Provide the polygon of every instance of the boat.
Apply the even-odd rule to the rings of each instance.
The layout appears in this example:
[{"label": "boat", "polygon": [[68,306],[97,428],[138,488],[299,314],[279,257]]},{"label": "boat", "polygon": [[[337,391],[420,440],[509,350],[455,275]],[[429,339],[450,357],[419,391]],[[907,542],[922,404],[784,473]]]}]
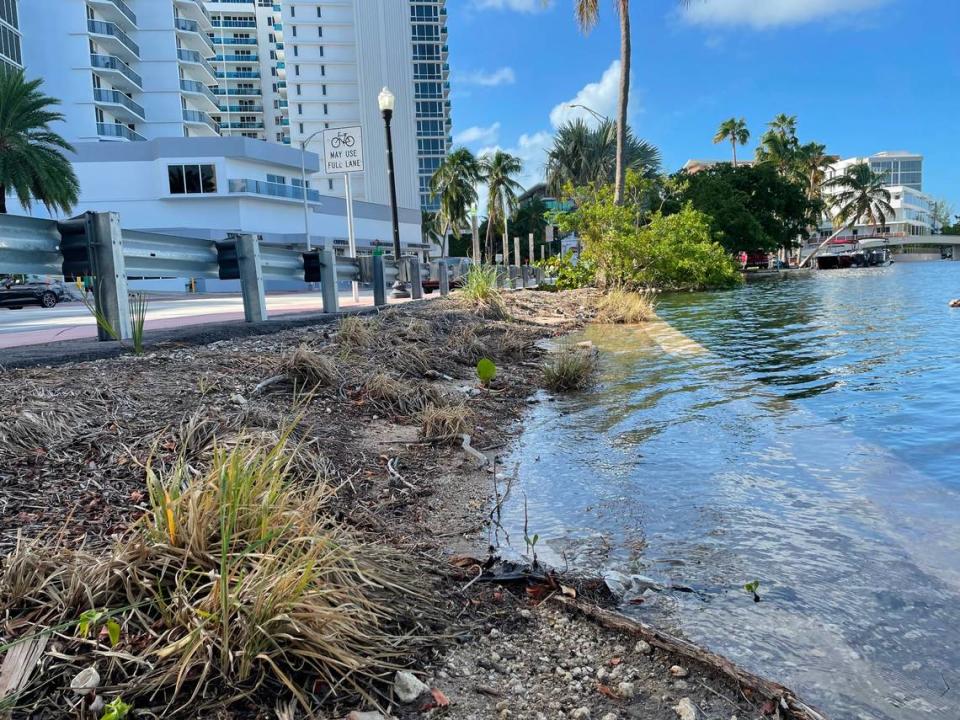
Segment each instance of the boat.
[{"label": "boat", "polygon": [[891,252],[886,248],[873,248],[871,249],[858,249],[834,254],[820,255],[816,257],[817,267],[822,270],[829,269],[840,269],[874,267],[880,267],[892,264]]}]

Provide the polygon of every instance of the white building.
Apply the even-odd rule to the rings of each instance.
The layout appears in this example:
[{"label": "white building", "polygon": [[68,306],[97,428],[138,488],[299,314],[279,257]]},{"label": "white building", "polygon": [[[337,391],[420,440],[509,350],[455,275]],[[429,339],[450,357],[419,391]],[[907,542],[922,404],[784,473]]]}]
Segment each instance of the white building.
[{"label": "white building", "polygon": [[6,69],[22,69],[21,44],[18,16],[17,0],[0,0],[0,73]]},{"label": "white building", "polygon": [[[886,218],[884,226],[859,224],[833,242],[834,248],[842,250],[868,237],[891,241],[892,245],[901,246],[933,244],[933,235],[932,198],[923,192],[923,156],[907,152],[881,152],[871,156],[848,158],[835,163],[827,172],[826,179],[831,179],[846,173],[851,166],[867,163],[874,172],[883,174],[885,186],[890,193],[894,215]],[[832,217],[827,217],[820,229],[821,238],[829,237],[835,230]],[[827,188],[827,197],[838,191]]]},{"label": "white building", "polygon": [[[346,248],[345,200],[308,190],[308,214],[304,214],[302,189],[291,182],[300,176],[301,153],[293,148],[241,137],[219,138],[166,138],[134,143],[79,143],[71,158],[84,194],[73,212],[98,211],[117,211],[123,228],[223,240],[229,232],[260,234],[267,243],[303,246],[304,222],[308,222],[313,247]],[[355,200],[354,209],[358,253],[369,254],[374,247],[392,248],[392,226],[389,206]],[[420,214],[418,209],[399,209],[401,244],[420,248]],[[307,152],[307,171],[319,170],[319,156]],[[32,214],[47,217],[42,207],[34,206]]]}]

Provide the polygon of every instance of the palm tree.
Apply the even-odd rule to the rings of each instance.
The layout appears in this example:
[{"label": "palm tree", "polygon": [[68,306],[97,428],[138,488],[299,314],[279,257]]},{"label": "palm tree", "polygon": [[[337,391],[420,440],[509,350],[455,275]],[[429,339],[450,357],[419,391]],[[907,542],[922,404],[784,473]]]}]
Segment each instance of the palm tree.
[{"label": "palm tree", "polygon": [[446,247],[448,231],[459,232],[468,219],[470,209],[477,200],[476,184],[481,178],[481,167],[476,157],[467,148],[459,148],[445,157],[430,180],[431,198],[440,198],[439,223],[442,233],[440,245],[442,257],[447,255]]},{"label": "palm tree", "polygon": [[794,176],[799,144],[796,134],[797,122],[796,116],[790,116],[780,113],[767,125],[768,129],[761,138],[755,154],[757,162],[774,164],[783,176]]},{"label": "palm tree", "polygon": [[737,161],[736,148],[738,144],[742,146],[748,142],[750,135],[745,119],[741,117],[739,120],[731,118],[721,123],[718,130],[713,139],[714,144],[718,144],[725,141],[730,140],[733,151],[733,166],[737,167]]},{"label": "palm tree", "polygon": [[58,211],[68,213],[79,197],[79,183],[71,165],[60,150],[73,151],[72,146],[48,127],[50,123],[63,120],[64,116],[50,108],[59,104],[59,100],[42,94],[39,89],[42,84],[40,79],[25,81],[23,70],[0,72],[0,213],[7,214],[6,198],[8,193],[15,194],[21,205],[29,210],[34,199],[40,202],[51,212]]},{"label": "palm tree", "polygon": [[524,189],[513,177],[521,172],[523,167],[520,159],[508,153],[498,150],[491,155],[487,155],[481,158],[481,177],[486,181],[488,189],[486,248],[487,261],[491,263],[494,256],[493,247],[495,228],[516,208],[518,194]]},{"label": "palm tree", "polygon": [[441,246],[442,253],[442,234],[443,229],[440,224],[440,220],[439,213],[426,210],[421,210],[421,231],[424,242],[426,245],[435,244]]},{"label": "palm tree", "polygon": [[825,240],[801,263],[801,267],[818,254],[820,250],[846,230],[863,221],[871,225],[882,227],[886,224],[886,219],[895,215],[895,211],[890,202],[891,194],[885,186],[885,175],[872,171],[867,163],[859,163],[848,168],[846,173],[826,181],[822,186],[836,191],[829,200],[834,213],[834,226],[838,228],[830,237]]},{"label": "palm tree", "polygon": [[[627,127],[631,64],[630,0],[613,0],[620,20],[620,48],[621,54],[620,63],[621,71],[616,129],[615,196],[615,202],[620,205],[623,201],[627,163],[628,142]],[[595,27],[599,20],[599,10],[600,0],[574,0],[576,19],[582,31],[587,34]],[[684,7],[692,0],[678,0]],[[544,5],[548,5],[550,0],[542,0]]]},{"label": "palm tree", "polygon": [[[582,119],[563,124],[558,130],[553,145],[548,152],[546,168],[547,185],[550,193],[558,197],[562,196],[566,185],[571,183],[574,187],[614,182],[617,162],[616,127],[612,120],[604,120],[597,128],[590,128]],[[657,177],[661,161],[659,150],[651,144],[634,136],[628,126],[625,167],[649,178]]]},{"label": "palm tree", "polygon": [[797,120],[796,115],[790,116],[784,113],[779,113],[768,125],[769,130],[777,134],[784,139],[792,138],[796,138]]},{"label": "palm tree", "polygon": [[830,166],[839,160],[839,156],[826,154],[826,145],[814,142],[810,142],[799,147],[796,154],[796,167],[797,179],[806,189],[808,198],[813,201],[822,200],[822,188],[826,177],[826,173]]}]

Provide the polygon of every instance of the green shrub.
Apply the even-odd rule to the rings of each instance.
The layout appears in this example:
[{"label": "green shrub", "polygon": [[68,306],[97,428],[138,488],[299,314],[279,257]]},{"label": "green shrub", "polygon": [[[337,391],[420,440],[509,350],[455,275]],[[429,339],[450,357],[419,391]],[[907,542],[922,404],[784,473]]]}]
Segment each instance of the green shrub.
[{"label": "green shrub", "polygon": [[501,290],[497,287],[497,268],[492,266],[472,265],[466,275],[461,289],[462,295],[479,315],[493,319],[504,319],[507,315]]},{"label": "green shrub", "polygon": [[537,266],[543,268],[548,276],[555,279],[555,289],[560,290],[575,289],[592,286],[595,281],[595,270],[592,262],[584,259],[574,260],[574,254],[573,249],[564,254],[552,257],[539,262]]}]

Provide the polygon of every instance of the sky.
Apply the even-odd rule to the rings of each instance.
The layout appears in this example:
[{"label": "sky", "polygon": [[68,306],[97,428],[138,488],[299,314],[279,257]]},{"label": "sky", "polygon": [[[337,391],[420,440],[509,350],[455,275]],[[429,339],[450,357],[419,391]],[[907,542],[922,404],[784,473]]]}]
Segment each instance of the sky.
[{"label": "sky", "polygon": [[[676,171],[689,159],[729,159],[730,144],[714,145],[711,140],[720,122],[733,116],[746,118],[753,137],[739,157],[750,156],[768,121],[781,112],[797,116],[800,142],[819,141],[840,157],[867,155],[884,150],[906,150],[924,155],[924,191],[949,201],[960,214],[960,0],[692,0],[685,10],[677,0],[631,0],[633,42],[630,123],[638,135],[660,148],[666,171]],[[601,23],[588,35],[579,32],[570,0],[477,0],[447,0],[454,144],[479,152],[498,147],[522,157],[525,167],[521,183],[528,187],[542,178],[545,153],[555,128],[565,120],[590,114],[567,106],[577,102],[611,117],[615,115],[619,77],[619,27],[614,0],[600,0]]]}]

